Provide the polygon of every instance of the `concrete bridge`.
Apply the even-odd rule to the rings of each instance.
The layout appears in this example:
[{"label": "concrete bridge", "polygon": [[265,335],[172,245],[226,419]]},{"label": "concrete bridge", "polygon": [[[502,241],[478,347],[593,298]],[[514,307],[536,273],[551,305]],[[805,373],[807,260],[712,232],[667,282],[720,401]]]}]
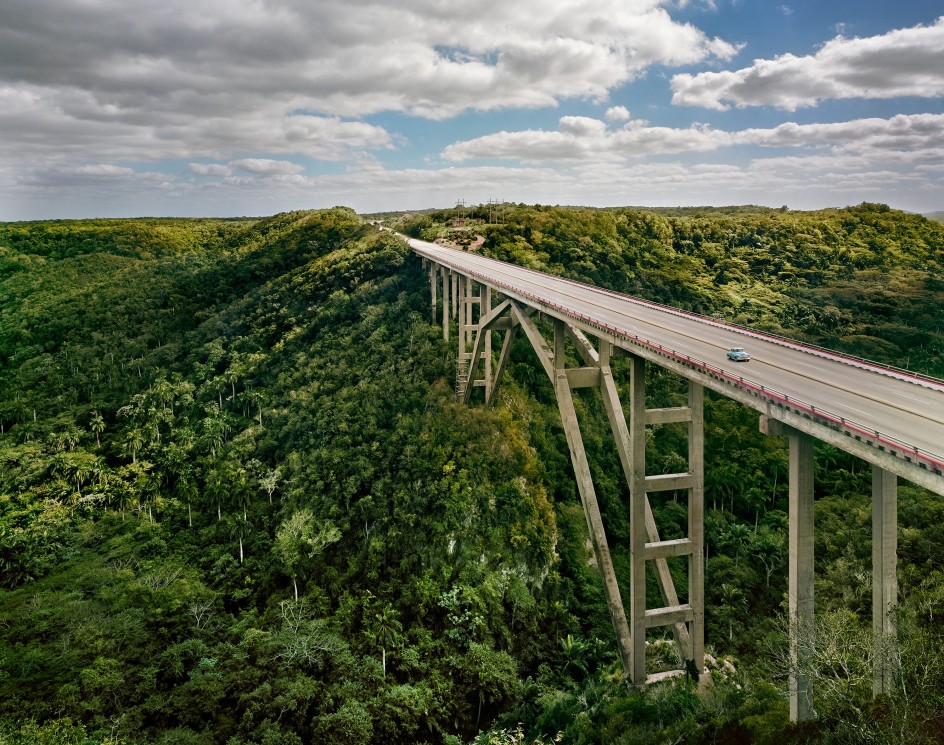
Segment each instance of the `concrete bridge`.
[{"label": "concrete bridge", "polygon": [[[813,626],[813,440],[829,443],[873,465],[873,629],[878,650],[895,638],[894,611],[897,604],[897,481],[899,477],[944,496],[944,383],[880,365],[658,305],[469,253],[406,238],[430,272],[431,315],[448,341],[453,324],[458,334],[457,397],[468,403],[474,389],[481,388],[487,405],[493,401],[515,337],[524,334],[553,385],[626,677],[636,686],[667,676],[646,674],[646,629],[670,626],[687,669],[667,673],[704,676],[704,388],[710,389],[760,412],[760,431],[789,440],[789,610],[791,629],[790,713],[795,722],[812,717],[812,689],[803,671],[803,634]],[[603,400],[630,495],[630,561],[629,614],[621,598],[572,397],[573,388],[598,388]],[[682,422],[688,430],[687,470],[676,474],[647,475],[645,453],[646,426]],[[647,494],[668,490],[688,492],[688,535],[680,540],[661,540]],[[687,406],[655,409],[646,406],[645,371],[649,363],[672,371],[688,382]],[[631,380],[626,412],[618,395],[609,362],[617,354],[630,357]],[[877,654],[873,682],[876,695],[892,689],[895,672],[892,654]],[[687,587],[680,598],[667,565],[670,557],[688,557]],[[664,606],[646,608],[646,570],[652,563]],[[735,346],[746,347],[753,357],[747,364],[729,361],[725,350]],[[549,321],[554,337],[545,340],[536,319]],[[573,349],[583,365],[566,367],[566,350]],[[492,350],[501,335],[497,360]]]}]

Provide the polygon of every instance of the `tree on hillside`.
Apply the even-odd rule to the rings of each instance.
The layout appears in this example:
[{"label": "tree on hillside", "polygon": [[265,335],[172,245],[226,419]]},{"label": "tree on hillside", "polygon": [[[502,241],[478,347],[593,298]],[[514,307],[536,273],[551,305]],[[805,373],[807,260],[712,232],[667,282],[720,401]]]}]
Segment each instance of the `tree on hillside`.
[{"label": "tree on hillside", "polygon": [[340,540],[342,532],[330,521],[318,522],[310,509],[304,508],[295,512],[281,524],[275,535],[274,547],[288,573],[292,578],[296,602],[298,598],[298,577],[309,565],[310,560],[321,553],[327,546]]},{"label": "tree on hillside", "polygon": [[384,603],[379,610],[374,614],[365,632],[370,640],[380,648],[382,653],[382,669],[385,677],[386,671],[387,650],[398,643],[402,629],[402,625],[398,619],[399,613],[388,603]]}]

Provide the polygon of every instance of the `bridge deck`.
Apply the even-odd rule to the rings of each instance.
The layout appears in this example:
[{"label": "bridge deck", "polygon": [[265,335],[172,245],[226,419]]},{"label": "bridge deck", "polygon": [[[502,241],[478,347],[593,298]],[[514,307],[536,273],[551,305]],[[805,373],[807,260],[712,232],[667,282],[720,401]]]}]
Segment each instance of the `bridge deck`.
[{"label": "bridge deck", "polygon": [[[408,238],[415,253],[473,278],[552,316],[570,320],[594,333],[603,333],[621,346],[637,351],[648,348],[694,370],[717,376],[721,383],[713,387],[724,392],[732,381],[756,390],[759,412],[771,402],[788,401],[790,406],[813,412],[814,416],[865,439],[872,439],[877,449],[906,451],[932,479],[920,481],[939,493],[944,493],[944,478],[933,478],[944,472],[944,385],[940,382],[721,323],[716,320],[674,310],[579,283],[466,252]],[[727,359],[726,350],[739,345],[751,352],[751,362],[737,363]]]}]

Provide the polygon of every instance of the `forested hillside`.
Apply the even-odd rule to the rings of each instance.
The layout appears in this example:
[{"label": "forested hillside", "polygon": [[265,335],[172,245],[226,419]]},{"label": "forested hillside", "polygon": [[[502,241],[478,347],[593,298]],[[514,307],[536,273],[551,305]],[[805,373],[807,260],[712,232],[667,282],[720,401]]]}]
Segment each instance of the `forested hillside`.
[{"label": "forested hillside", "polygon": [[[715,658],[712,686],[701,696],[684,681],[633,694],[622,685],[610,625],[550,388],[521,344],[493,409],[453,404],[454,357],[429,319],[428,279],[405,244],[342,208],[251,220],[123,220],[3,224],[0,232],[0,743],[440,743],[560,741],[570,743],[755,742],[937,742],[944,723],[944,664],[934,652],[944,641],[944,502],[904,483],[900,489],[901,677],[895,696],[871,702],[870,473],[864,464],[826,446],[817,449],[817,722],[797,728],[786,721],[783,603],[785,589],[786,455],[781,442],[757,433],[757,416],[722,398],[706,400],[708,645]],[[944,377],[944,226],[877,205],[815,213],[748,210],[683,213],[520,207],[505,209],[502,224],[483,226],[486,254]],[[600,402],[581,394],[578,406],[619,573],[627,570],[626,494]],[[686,510],[668,494],[653,506],[666,539],[682,534]],[[679,434],[669,425],[654,431],[648,458],[670,471]],[[651,395],[669,404],[680,396],[679,383],[653,369]],[[403,229],[433,238],[448,213],[408,218]],[[651,663],[672,664],[671,650],[652,637]]]}]

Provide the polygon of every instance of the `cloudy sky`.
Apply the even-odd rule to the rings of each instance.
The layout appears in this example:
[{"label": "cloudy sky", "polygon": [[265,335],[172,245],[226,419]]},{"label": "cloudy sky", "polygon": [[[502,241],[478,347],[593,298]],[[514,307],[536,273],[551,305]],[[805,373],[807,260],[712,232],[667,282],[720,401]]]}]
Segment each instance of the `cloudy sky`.
[{"label": "cloudy sky", "polygon": [[70,217],[161,215],[195,216],[264,215],[291,209],[348,205],[361,212],[473,204],[496,200],[543,204],[618,205],[760,204],[805,209],[878,201],[912,211],[944,210],[944,6],[937,0],[548,0],[4,0],[0,4],[0,220]]}]

